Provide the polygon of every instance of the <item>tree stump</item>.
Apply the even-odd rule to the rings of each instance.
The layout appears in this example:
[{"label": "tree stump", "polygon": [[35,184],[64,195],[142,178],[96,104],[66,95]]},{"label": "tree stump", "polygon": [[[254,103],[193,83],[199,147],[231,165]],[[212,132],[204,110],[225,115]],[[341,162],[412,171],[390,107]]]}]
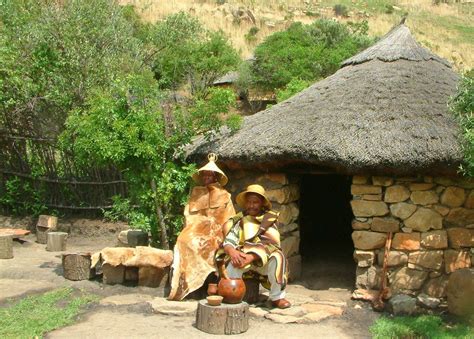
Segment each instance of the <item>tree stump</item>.
[{"label": "tree stump", "polygon": [[64,274],[65,279],[76,281],[81,280],[88,280],[94,277],[94,273],[91,267],[91,253],[81,252],[83,253],[68,253],[62,255],[62,263]]},{"label": "tree stump", "polygon": [[66,249],[66,242],[68,234],[69,233],[61,232],[49,232],[47,236],[47,245],[46,250],[49,251],[55,252],[56,251],[65,251]]},{"label": "tree stump", "polygon": [[9,259],[13,258],[13,237],[10,235],[0,235],[0,259]]},{"label": "tree stump", "polygon": [[249,305],[245,302],[237,304],[223,304],[219,306],[209,306],[206,299],[199,301],[196,316],[196,327],[200,330],[212,334],[239,334],[247,331],[249,327]]},{"label": "tree stump", "polygon": [[123,284],[125,276],[125,266],[122,265],[114,266],[108,264],[104,264],[102,267],[103,275],[103,283],[111,285],[118,284]]},{"label": "tree stump", "polygon": [[259,288],[260,284],[259,280],[255,279],[244,279],[244,280],[246,287],[246,292],[244,296],[243,300],[250,304],[253,304],[259,301]]},{"label": "tree stump", "polygon": [[48,233],[55,230],[57,226],[57,224],[58,218],[53,216],[44,215],[40,215],[37,223],[36,228],[37,242],[41,244],[47,244],[47,237]]}]

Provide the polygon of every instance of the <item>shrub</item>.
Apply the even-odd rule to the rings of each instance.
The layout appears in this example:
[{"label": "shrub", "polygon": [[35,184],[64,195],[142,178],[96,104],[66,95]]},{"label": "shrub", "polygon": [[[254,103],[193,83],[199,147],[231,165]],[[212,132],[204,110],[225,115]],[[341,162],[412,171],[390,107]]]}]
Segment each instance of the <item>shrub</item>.
[{"label": "shrub", "polygon": [[341,4],[335,4],[333,8],[335,15],[338,16],[347,17],[348,15],[348,9],[345,5]]}]

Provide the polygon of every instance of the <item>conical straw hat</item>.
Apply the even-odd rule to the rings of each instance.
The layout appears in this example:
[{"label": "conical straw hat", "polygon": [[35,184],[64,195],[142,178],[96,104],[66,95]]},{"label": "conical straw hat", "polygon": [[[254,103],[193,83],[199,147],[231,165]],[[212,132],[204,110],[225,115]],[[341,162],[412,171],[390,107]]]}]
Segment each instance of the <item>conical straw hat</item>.
[{"label": "conical straw hat", "polygon": [[218,177],[218,181],[221,186],[225,186],[227,184],[228,180],[227,176],[225,174],[215,163],[216,160],[217,162],[217,155],[213,153],[209,153],[208,158],[209,162],[204,166],[198,169],[196,173],[194,173],[192,177],[195,182],[199,184],[201,184],[200,172],[203,171],[212,171],[218,174],[217,177]]},{"label": "conical straw hat", "polygon": [[261,186],[257,184],[252,184],[254,185],[249,185],[246,190],[242,192],[237,195],[236,200],[237,204],[243,209],[245,208],[245,197],[247,193],[254,193],[260,195],[264,200],[264,206],[268,208],[269,209],[271,209],[272,205],[268,198],[266,197],[265,193],[265,189]]}]

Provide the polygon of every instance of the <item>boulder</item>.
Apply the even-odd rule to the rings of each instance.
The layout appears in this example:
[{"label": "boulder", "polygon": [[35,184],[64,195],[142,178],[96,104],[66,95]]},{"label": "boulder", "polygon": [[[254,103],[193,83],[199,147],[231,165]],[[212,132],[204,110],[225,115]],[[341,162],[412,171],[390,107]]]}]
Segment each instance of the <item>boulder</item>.
[{"label": "boulder", "polygon": [[393,216],[397,217],[404,220],[411,216],[416,210],[417,206],[410,203],[406,203],[400,202],[402,203],[391,204],[390,206],[390,210]]},{"label": "boulder", "polygon": [[409,184],[409,188],[412,192],[415,191],[424,191],[432,189],[434,186],[434,184],[432,183],[411,183]]},{"label": "boulder", "polygon": [[417,231],[425,232],[431,229],[442,229],[442,216],[438,213],[430,209],[426,208],[419,208],[412,216],[405,220],[405,225]]},{"label": "boulder", "polygon": [[288,280],[291,282],[297,280],[301,277],[302,267],[302,259],[300,255],[294,255],[294,256],[287,258],[288,262],[288,267],[289,271],[288,276]]},{"label": "boulder", "polygon": [[374,266],[368,268],[358,267],[356,269],[356,288],[371,289],[379,288],[381,284],[381,269]]},{"label": "boulder", "polygon": [[458,228],[448,228],[447,231],[449,242],[450,247],[458,249],[458,248],[465,247],[474,247],[474,229]]},{"label": "boulder", "polygon": [[363,195],[362,198],[363,200],[372,201],[381,201],[382,199],[382,194],[374,194],[370,195]]},{"label": "boulder", "polygon": [[449,214],[446,216],[445,221],[448,226],[458,226],[463,227],[472,224],[474,224],[474,209],[469,209],[458,207],[459,208],[454,208],[450,210]]},{"label": "boulder", "polygon": [[467,197],[466,202],[465,200],[464,207],[465,207],[469,209],[474,209],[474,190],[472,190]]},{"label": "boulder", "polygon": [[428,276],[428,272],[412,269],[407,267],[403,267],[393,272],[389,275],[390,286],[393,291],[406,290],[418,290],[422,287],[424,282]]},{"label": "boulder", "polygon": [[393,184],[393,178],[389,177],[378,176],[374,176],[373,178],[372,176],[372,181],[373,185],[382,186],[389,186]]},{"label": "boulder", "polygon": [[385,192],[384,201],[388,203],[393,203],[402,202],[406,200],[410,197],[410,192],[407,187],[400,185],[395,185],[387,188]]},{"label": "boulder", "polygon": [[161,268],[154,267],[148,266],[139,267],[138,272],[138,286],[155,287],[164,287],[168,279],[169,271],[169,267]]},{"label": "boulder", "polygon": [[411,250],[409,251],[418,250],[420,247],[420,233],[415,232],[413,233],[396,233],[394,236],[392,243],[392,248],[398,250]]},{"label": "boulder", "polygon": [[373,265],[375,257],[375,255],[373,251],[369,251],[355,250],[353,256],[354,259],[357,263],[359,267],[369,267]]},{"label": "boulder", "polygon": [[372,221],[371,228],[373,231],[380,232],[395,232],[399,231],[400,227],[399,226],[399,221],[391,218],[384,218],[374,217]]},{"label": "boulder", "polygon": [[431,190],[427,190],[429,191],[415,191],[411,193],[410,199],[411,199],[413,203],[420,205],[429,205],[434,204],[438,202],[439,198],[436,192]]},{"label": "boulder", "polygon": [[294,254],[297,254],[299,251],[300,238],[295,236],[290,236],[286,238],[281,242],[281,248],[284,254],[287,258]]},{"label": "boulder", "polygon": [[446,291],[449,277],[445,275],[441,275],[441,276],[434,278],[429,279],[426,283],[423,289],[423,293],[435,298],[442,298],[446,296]]},{"label": "boulder", "polygon": [[443,192],[441,196],[441,204],[451,207],[458,207],[462,206],[466,198],[464,189],[457,187],[451,186],[446,188]]},{"label": "boulder", "polygon": [[388,303],[388,307],[389,311],[395,315],[411,315],[415,313],[416,309],[416,299],[410,296],[402,294],[393,296]]},{"label": "boulder", "polygon": [[421,243],[422,247],[426,248],[435,249],[443,249],[447,248],[448,243],[447,238],[447,232],[444,230],[439,230],[435,231],[425,232],[421,234]]},{"label": "boulder", "polygon": [[296,220],[299,214],[299,210],[298,206],[294,203],[292,203],[285,205],[281,205],[279,209],[279,216],[278,221],[282,224],[286,225],[289,224],[295,220]]},{"label": "boulder", "polygon": [[472,316],[474,313],[474,269],[465,268],[452,273],[449,279],[447,290],[448,309],[452,313],[461,316]]},{"label": "boulder", "polygon": [[353,212],[356,217],[364,217],[381,216],[386,216],[389,212],[387,204],[381,201],[372,201],[356,200],[352,200],[351,205]]},{"label": "boulder", "polygon": [[354,243],[354,247],[357,249],[368,250],[380,248],[384,246],[387,238],[386,234],[374,232],[366,231],[354,231],[352,234],[352,239]]},{"label": "boulder", "polygon": [[422,293],[417,296],[417,298],[418,304],[426,308],[433,309],[435,309],[440,304],[440,300],[439,298],[431,297],[429,295]]},{"label": "boulder", "polygon": [[280,204],[287,204],[294,201],[298,200],[300,195],[299,188],[299,186],[295,184],[291,184],[283,187],[279,189],[271,190],[267,191],[267,196],[270,201],[272,201],[276,202]]},{"label": "boulder", "polygon": [[441,269],[443,261],[443,250],[434,250],[432,251],[418,251],[410,253],[408,258],[409,268],[411,264],[415,266],[411,268],[423,267],[422,268],[433,270],[437,270]]},{"label": "boulder", "polygon": [[435,205],[434,204],[433,209],[441,215],[444,216],[448,215],[448,214],[450,211],[451,210],[447,207],[442,205]]},{"label": "boulder", "polygon": [[471,262],[470,255],[469,251],[461,251],[449,249],[444,251],[444,255],[445,269],[446,273],[450,273],[463,268],[468,268],[471,266]]},{"label": "boulder", "polygon": [[354,177],[353,175],[352,183],[355,184],[366,184],[368,180],[368,177],[366,176],[361,176],[355,175]]},{"label": "boulder", "polygon": [[373,194],[381,194],[383,189],[379,186],[367,185],[357,185],[353,184],[352,186],[351,184],[351,194],[354,195]]},{"label": "boulder", "polygon": [[355,230],[361,230],[370,229],[370,224],[365,222],[362,222],[354,220],[352,223],[352,228]]},{"label": "boulder", "polygon": [[298,229],[298,224],[296,223],[293,223],[289,224],[284,224],[279,226],[278,229],[280,234],[283,235],[291,232]]},{"label": "boulder", "polygon": [[[387,262],[387,264],[389,267],[405,265],[408,261],[408,256],[406,253],[399,251],[389,251]],[[383,266],[385,251],[383,250],[378,252],[378,264],[379,266]]]}]

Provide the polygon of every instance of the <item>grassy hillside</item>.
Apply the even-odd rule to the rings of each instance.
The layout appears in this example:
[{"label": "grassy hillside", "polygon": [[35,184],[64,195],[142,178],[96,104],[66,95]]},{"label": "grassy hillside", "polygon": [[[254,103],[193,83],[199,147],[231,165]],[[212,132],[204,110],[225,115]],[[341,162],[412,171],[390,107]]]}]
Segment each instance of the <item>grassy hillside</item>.
[{"label": "grassy hillside", "polygon": [[371,35],[382,36],[408,12],[407,23],[419,42],[433,51],[452,62],[458,71],[474,67],[474,6],[474,2],[468,2],[434,5],[432,0],[285,0],[169,0],[165,1],[155,0],[119,0],[123,4],[133,4],[139,11],[143,18],[150,21],[156,21],[171,13],[185,11],[198,17],[209,29],[222,29],[228,36],[244,58],[251,56],[254,47],[272,32],[283,29],[295,20],[308,23],[319,17],[335,17],[334,5],[343,5],[347,10],[348,17],[336,17],[342,21],[355,21],[368,20]]}]

